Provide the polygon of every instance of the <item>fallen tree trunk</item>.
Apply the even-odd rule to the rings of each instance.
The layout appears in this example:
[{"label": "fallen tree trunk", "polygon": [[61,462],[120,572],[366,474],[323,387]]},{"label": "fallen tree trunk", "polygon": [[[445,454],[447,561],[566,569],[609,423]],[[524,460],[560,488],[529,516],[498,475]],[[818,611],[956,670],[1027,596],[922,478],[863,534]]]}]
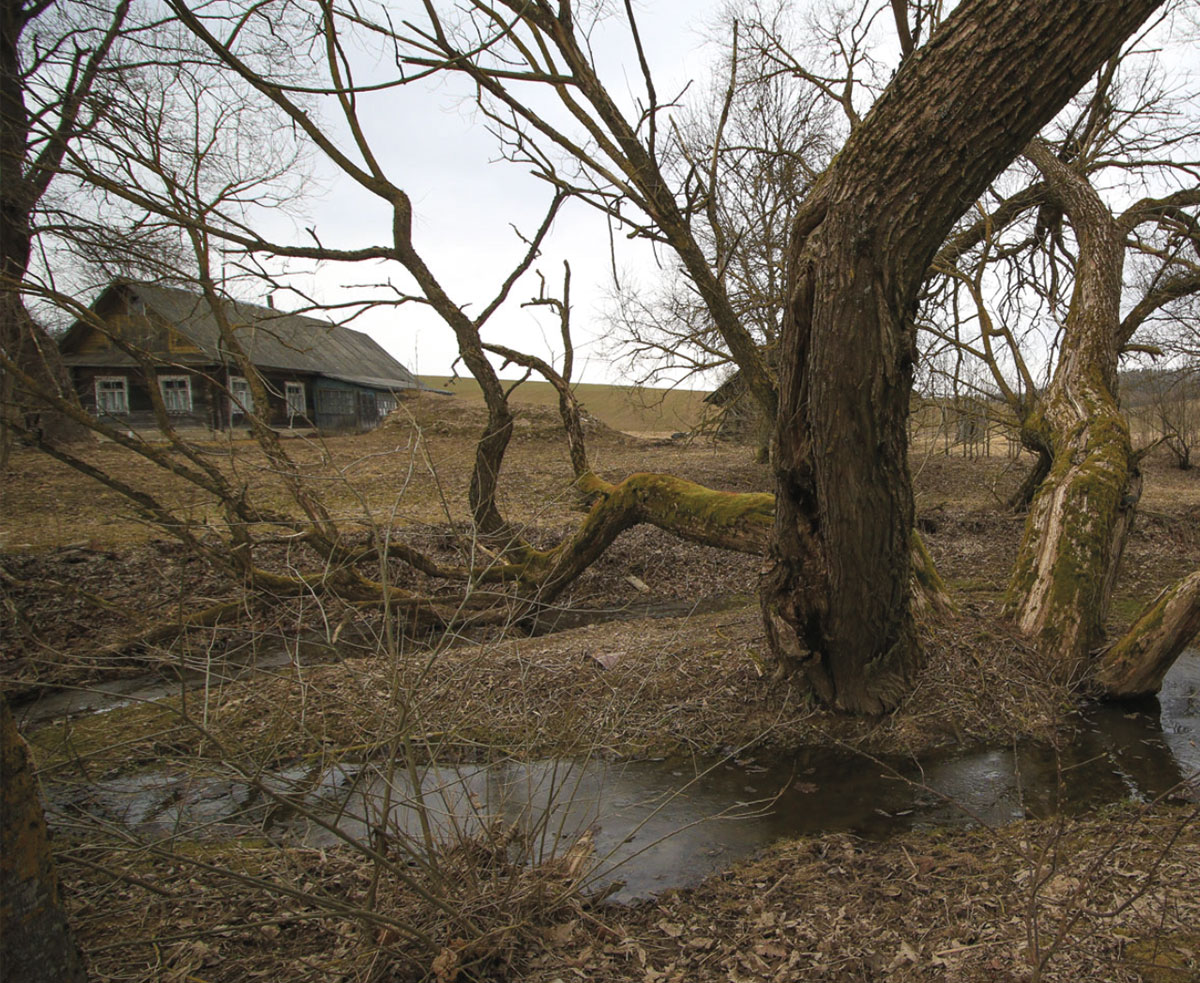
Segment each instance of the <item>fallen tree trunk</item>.
[{"label": "fallen tree trunk", "polygon": [[1101,654],[1092,676],[1093,683],[1105,697],[1117,699],[1125,699],[1158,693],[1165,675],[1180,654],[1200,631],[1200,571],[1191,574],[1173,586],[1162,591],[1143,611],[1124,635]]},{"label": "fallen tree trunk", "polygon": [[525,594],[546,602],[555,598],[608,548],[620,533],[639,524],[651,524],[689,542],[744,553],[763,554],[769,539],[774,513],[774,496],[764,493],[734,493],[718,491],[666,474],[638,473],[613,486],[589,473],[576,482],[580,491],[597,498],[583,522],[571,537],[547,552],[525,547],[506,555],[507,567],[496,568],[495,577],[519,579]]}]

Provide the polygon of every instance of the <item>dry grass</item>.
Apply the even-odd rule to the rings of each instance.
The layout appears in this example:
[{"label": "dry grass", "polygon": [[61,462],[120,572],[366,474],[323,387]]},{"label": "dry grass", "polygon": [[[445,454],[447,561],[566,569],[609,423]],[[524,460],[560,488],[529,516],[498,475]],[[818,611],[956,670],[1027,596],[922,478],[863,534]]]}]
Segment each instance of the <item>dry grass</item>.
[{"label": "dry grass", "polygon": [[[1187,811],[1165,808],[1153,814],[1127,807],[1077,821],[1028,823],[997,830],[916,831],[881,843],[835,834],[784,842],[700,886],[631,908],[562,906],[547,917],[526,919],[520,941],[490,979],[626,981],[954,981],[980,983],[1028,981],[1036,950],[1043,980],[1179,983],[1197,978],[1200,836]],[[337,851],[276,850],[246,840],[224,845],[219,854],[181,845],[160,855],[71,844],[68,885],[75,921],[97,980],[236,981],[264,977],[294,980],[431,979],[385,926],[338,916],[326,906],[364,895],[370,869]],[[422,918],[408,897],[387,895],[386,918]],[[193,865],[217,860],[228,873],[219,877]],[[280,889],[249,890],[245,877]],[[448,950],[466,950],[465,940],[446,940]]]},{"label": "dry grass", "polygon": [[[672,893],[633,912],[605,911],[605,932],[581,922],[567,939],[534,960],[536,970],[524,978],[549,983],[583,962],[595,981],[756,981],[760,980],[1029,981],[1035,954],[1045,958],[1042,980],[1181,981],[1196,979],[1200,904],[1195,888],[1200,871],[1200,835],[1191,812],[1167,809],[1155,815],[1127,807],[1103,816],[1068,822],[1025,823],[997,830],[915,831],[883,843],[838,834],[781,843],[726,876],[713,877],[698,889]],[[1059,928],[1070,927],[1054,946]]]},{"label": "dry grass", "polygon": [[[580,383],[572,387],[584,410],[613,429],[632,434],[667,436],[675,432],[690,431],[697,427],[706,416],[705,391]],[[437,376],[420,376],[422,381],[433,387],[450,390],[456,399],[469,404],[483,405],[482,394],[474,379],[460,377],[450,380]],[[521,384],[515,394],[515,400],[527,406],[557,407],[557,393],[549,383],[532,379]]]},{"label": "dry grass", "polygon": [[[382,526],[458,522],[468,513],[466,499],[474,443],[486,421],[482,406],[427,395],[405,403],[394,417],[368,434],[325,438],[299,437],[284,442],[300,470],[315,484],[331,512],[351,528],[361,528],[365,515]],[[5,506],[0,512],[0,549],[19,552],[82,543],[101,549],[135,544],[160,535],[133,516],[125,498],[40,453],[17,448],[9,471],[0,477]],[[517,422],[502,481],[501,504],[513,521],[551,526],[576,519],[569,461],[555,411],[516,403]],[[594,468],[605,478],[621,478],[634,471],[661,470],[735,489],[765,487],[766,472],[752,464],[746,448],[704,442],[672,444],[628,437],[599,424],[591,425],[589,447]],[[184,518],[220,522],[214,503],[199,490],[117,445],[105,442],[84,453],[86,460],[154,493]],[[256,444],[244,438],[203,445],[205,452],[264,504],[291,514],[296,508]]]},{"label": "dry grass", "polygon": [[[60,847],[75,919],[96,979],[234,981],[266,976],[300,980],[452,979],[475,952],[489,952],[484,978],[631,980],[1027,980],[1034,913],[1042,943],[1078,914],[1046,968],[1045,979],[1196,979],[1200,839],[1190,824],[1160,867],[1154,864],[1183,817],[1174,808],[1122,809],[1066,823],[1027,823],[996,831],[912,831],[882,844],[826,835],[784,843],[697,888],[631,910],[570,902],[514,909],[487,947],[434,919],[399,880],[383,884],[371,907],[365,904],[374,869],[361,852],[280,848],[255,840],[148,843],[114,830],[63,837]],[[334,665],[296,666],[36,730],[30,736],[48,781],[90,781],[144,767],[204,774],[219,762],[251,775],[282,765],[305,765],[318,774],[340,760],[373,760],[396,739],[400,719],[420,761],[597,753],[626,758],[767,743],[782,748],[837,741],[875,752],[917,753],[940,745],[1061,736],[1075,705],[995,616],[1022,523],[994,506],[1022,475],[1007,459],[971,460],[934,453],[914,460],[920,517],[928,546],[960,602],[959,614],[924,626],[930,659],[903,708],[876,722],[813,712],[788,684],[766,685],[761,626],[752,593],[757,561],[681,545],[650,529],[629,532],[579,584],[570,602],[597,605],[644,599],[625,577],[632,571],[658,600],[742,595],[741,605],[679,617],[596,625],[531,639],[522,634],[381,654],[377,644]],[[26,586],[6,590],[30,619],[23,628],[5,621],[6,637],[70,657],[188,599],[220,600],[233,588],[191,568],[108,494],[43,459],[19,450],[7,481],[1,527],[4,568]],[[479,411],[461,403],[453,413],[422,398],[404,417],[366,436],[288,444],[342,515],[347,534],[361,535],[362,503],[399,534],[437,550],[466,512],[462,494]],[[1182,570],[1200,567],[1200,478],[1151,459],[1141,517],[1128,549],[1113,624]],[[507,461],[504,509],[539,537],[552,538],[576,522],[565,452],[544,409],[527,411]],[[747,448],[632,440],[594,426],[592,450],[599,471],[614,479],[636,470],[667,470],[720,489],[761,490],[770,482]],[[342,613],[316,607],[221,630],[275,644],[309,630],[336,631]],[[93,459],[147,481],[174,504],[205,516],[210,505],[109,444],[90,451]],[[262,494],[286,500],[252,444],[212,447],[216,459]],[[502,869],[489,889],[527,900],[561,873]],[[437,945],[419,958],[388,922],[430,925]],[[219,649],[220,631],[183,640],[199,655]],[[497,863],[487,850],[458,854],[460,863]],[[482,911],[497,902],[485,893],[461,897]],[[361,620],[360,642],[382,629],[378,620]],[[1112,918],[1104,909],[1132,897]],[[99,607],[80,590],[122,610]],[[451,870],[459,882],[475,867]]]}]

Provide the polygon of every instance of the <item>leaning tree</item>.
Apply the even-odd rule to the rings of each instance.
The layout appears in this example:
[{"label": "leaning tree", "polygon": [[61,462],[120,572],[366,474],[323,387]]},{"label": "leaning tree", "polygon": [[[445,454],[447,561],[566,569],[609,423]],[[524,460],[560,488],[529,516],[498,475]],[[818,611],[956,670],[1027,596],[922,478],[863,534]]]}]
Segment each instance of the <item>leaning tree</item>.
[{"label": "leaning tree", "polygon": [[853,711],[877,712],[895,704],[906,693],[922,655],[911,613],[909,581],[913,502],[907,459],[907,426],[913,367],[915,306],[931,260],[964,210],[1156,7],[1157,3],[1004,4],[981,1],[962,4],[923,47],[910,56],[807,199],[795,224],[790,270],[791,294],[781,347],[780,400],[774,460],[777,484],[775,529],[763,594],[765,616],[775,653],[804,672],[825,700]]}]

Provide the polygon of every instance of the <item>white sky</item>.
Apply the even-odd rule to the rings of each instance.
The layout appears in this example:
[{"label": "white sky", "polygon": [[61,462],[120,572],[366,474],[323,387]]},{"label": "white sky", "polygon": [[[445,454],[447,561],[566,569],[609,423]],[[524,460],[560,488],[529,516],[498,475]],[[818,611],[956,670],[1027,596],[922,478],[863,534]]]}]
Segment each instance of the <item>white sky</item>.
[{"label": "white sky", "polygon": [[[414,205],[414,244],[454,301],[475,312],[489,302],[524,249],[510,225],[529,235],[535,231],[549,198],[548,189],[517,165],[495,162],[499,149],[473,107],[472,89],[462,78],[444,77],[363,98],[362,118],[374,150],[392,180],[408,193]],[[572,264],[572,323],[576,349],[576,381],[622,383],[634,381],[627,365],[611,361],[613,330],[604,317],[605,299],[611,287],[609,230],[602,216],[578,202],[563,206],[540,258],[485,327],[485,339],[556,360],[562,355],[557,326],[550,311],[519,306],[538,292],[537,269],[545,274],[549,291],[559,292],[564,258]],[[639,26],[661,103],[668,101],[692,83],[685,101],[723,83],[714,76],[716,53],[704,40],[712,31],[723,0],[635,0]],[[307,214],[287,235],[304,242],[311,224],[325,245],[350,248],[389,242],[390,210],[328,165],[318,162],[317,179],[326,190],[307,203]],[[453,334],[426,306],[409,304],[367,312],[353,322],[416,373],[448,376],[457,355]],[[613,14],[592,33],[600,74],[613,96],[630,107],[644,92],[636,55],[621,14]],[[360,287],[392,279],[401,290],[413,289],[398,264],[330,264],[298,281],[324,303],[342,303],[372,292]],[[618,267],[648,285],[655,279],[655,256],[645,243],[630,243],[617,231]],[[889,17],[878,17],[873,32],[882,40],[881,58],[888,63],[896,42]],[[392,66],[376,67],[363,52],[357,74],[359,83]],[[388,0],[388,10],[398,20],[413,3]],[[822,0],[794,0],[796,8],[818,9]],[[511,366],[501,374],[512,379],[523,371]]]},{"label": "white sky", "polygon": [[[364,117],[371,129],[371,141],[390,176],[409,193],[414,205],[414,243],[454,301],[477,311],[489,301],[525,250],[509,225],[533,235],[549,199],[547,187],[513,164],[495,162],[498,147],[479,119],[460,79],[411,86],[374,98]],[[576,350],[575,381],[619,383],[632,381],[627,369],[605,358],[608,328],[601,309],[611,279],[608,226],[600,214],[575,201],[561,209],[539,261],[514,288],[506,305],[489,320],[484,338],[540,355],[562,356],[557,324],[549,310],[519,307],[538,292],[537,269],[545,274],[549,291],[559,294],[564,258],[572,267],[572,324]],[[701,37],[717,6],[716,1],[652,0],[639,5],[639,23],[661,100],[679,91],[690,79],[703,79],[711,62]],[[448,374],[457,355],[453,334],[428,308],[412,303],[398,309],[369,311],[351,325],[370,334],[409,368],[421,374]],[[376,199],[322,163],[317,173],[327,191],[307,204],[308,216],[292,235],[306,237],[299,227],[314,223],[323,244],[352,247],[388,241],[389,216]],[[640,88],[641,78],[633,47],[615,16],[596,39],[611,92],[620,98]],[[381,282],[390,276],[403,288],[405,274],[394,264],[326,265],[309,284],[323,302],[348,300],[344,285]],[[618,232],[619,267],[652,276],[654,256],[646,245],[628,243]],[[523,371],[511,366],[502,375],[515,378]],[[622,42],[615,50],[607,39],[617,35]]]}]

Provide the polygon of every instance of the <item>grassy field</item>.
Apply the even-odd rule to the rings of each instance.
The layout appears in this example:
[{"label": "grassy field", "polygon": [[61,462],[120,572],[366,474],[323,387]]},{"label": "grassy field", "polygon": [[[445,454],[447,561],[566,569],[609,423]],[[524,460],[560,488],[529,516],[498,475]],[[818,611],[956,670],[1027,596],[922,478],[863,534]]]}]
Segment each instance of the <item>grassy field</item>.
[{"label": "grassy field", "polygon": [[[609,426],[627,433],[661,435],[690,430],[699,424],[706,408],[703,401],[708,392],[679,389],[665,389],[580,383],[574,387],[577,396],[586,410]],[[423,375],[421,381],[436,388],[450,390],[459,399],[482,403],[482,396],[477,383],[470,376],[449,381],[444,377]],[[513,394],[514,401],[538,405],[557,406],[557,395],[549,382],[531,380],[521,384]],[[515,380],[509,380],[505,384],[511,386]]]}]

